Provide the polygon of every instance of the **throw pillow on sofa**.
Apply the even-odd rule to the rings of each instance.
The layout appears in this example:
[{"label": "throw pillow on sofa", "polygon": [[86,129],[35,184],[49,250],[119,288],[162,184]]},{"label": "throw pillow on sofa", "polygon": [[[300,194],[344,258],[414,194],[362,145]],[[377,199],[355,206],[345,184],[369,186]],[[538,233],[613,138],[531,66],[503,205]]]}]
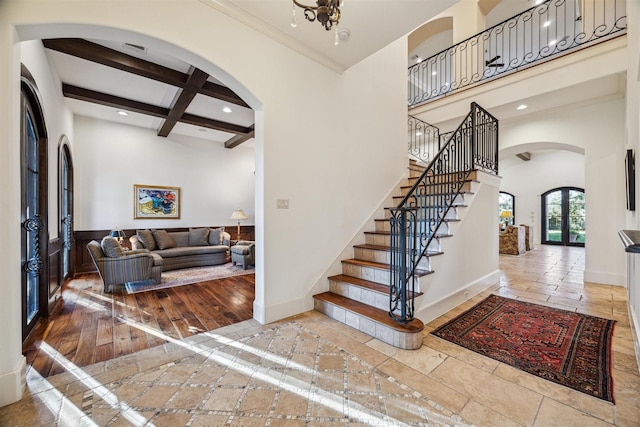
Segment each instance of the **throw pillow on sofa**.
[{"label": "throw pillow on sofa", "polygon": [[156,242],[153,235],[151,231],[147,229],[143,230],[136,230],[136,234],[138,239],[142,244],[145,249],[152,251],[157,248]]},{"label": "throw pillow on sofa", "polygon": [[210,230],[208,239],[209,245],[215,245],[213,246],[221,245],[223,239],[224,227],[220,227],[220,228]]},{"label": "throw pillow on sofa", "polygon": [[189,230],[189,246],[209,246],[208,236],[209,238],[209,228],[199,228],[195,229],[191,228]]},{"label": "throw pillow on sofa", "polygon": [[105,236],[101,241],[101,245],[103,252],[106,257],[120,257],[125,255],[124,251],[117,239],[109,236]]},{"label": "throw pillow on sofa", "polygon": [[159,250],[174,248],[176,245],[174,241],[168,234],[166,230],[153,230],[152,233]]}]

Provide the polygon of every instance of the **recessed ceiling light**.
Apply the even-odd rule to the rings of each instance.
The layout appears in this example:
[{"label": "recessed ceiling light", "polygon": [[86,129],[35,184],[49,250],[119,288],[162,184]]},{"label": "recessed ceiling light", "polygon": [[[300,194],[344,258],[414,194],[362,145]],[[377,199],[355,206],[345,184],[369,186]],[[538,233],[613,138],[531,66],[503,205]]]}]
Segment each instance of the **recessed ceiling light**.
[{"label": "recessed ceiling light", "polygon": [[551,25],[551,22],[549,21],[545,21],[543,25],[543,27],[547,27]]},{"label": "recessed ceiling light", "polygon": [[437,76],[437,71],[432,71],[432,73],[431,74],[435,76],[436,74]]},{"label": "recessed ceiling light", "polygon": [[523,104],[519,105],[516,109],[518,110],[522,110],[527,108],[527,105]]},{"label": "recessed ceiling light", "polygon": [[231,107],[225,106],[222,111],[225,113],[231,113],[232,111],[232,109],[230,108]]},{"label": "recessed ceiling light", "polygon": [[555,40],[551,40],[548,45],[549,47],[550,45],[550,47],[555,45],[557,42],[557,40],[553,39]]},{"label": "recessed ceiling light", "polygon": [[125,111],[118,111],[117,114],[122,116],[126,116],[129,114]]}]

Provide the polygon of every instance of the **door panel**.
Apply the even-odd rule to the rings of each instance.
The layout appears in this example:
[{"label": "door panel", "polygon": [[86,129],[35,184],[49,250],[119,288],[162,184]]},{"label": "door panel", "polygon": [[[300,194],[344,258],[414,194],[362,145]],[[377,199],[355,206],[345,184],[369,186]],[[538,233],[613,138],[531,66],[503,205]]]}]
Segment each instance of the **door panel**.
[{"label": "door panel", "polygon": [[584,246],[586,237],[585,218],[585,201],[584,190],[578,188],[566,187],[550,190],[542,195],[542,237],[541,242],[544,244],[552,244],[576,246]]}]

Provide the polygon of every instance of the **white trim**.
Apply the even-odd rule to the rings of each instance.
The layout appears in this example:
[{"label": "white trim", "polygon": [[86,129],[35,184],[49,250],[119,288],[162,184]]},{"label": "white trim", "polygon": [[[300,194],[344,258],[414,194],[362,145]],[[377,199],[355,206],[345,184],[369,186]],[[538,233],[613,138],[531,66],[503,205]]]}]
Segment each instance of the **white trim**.
[{"label": "white trim", "polygon": [[590,282],[608,285],[611,285],[625,287],[626,280],[624,275],[612,274],[610,273],[589,271],[585,270],[584,273],[584,282]]},{"label": "white trim", "polygon": [[640,372],[640,324],[639,320],[635,314],[634,306],[628,303],[628,310],[630,319],[633,342],[636,358],[638,369],[639,374]]},{"label": "white trim", "polygon": [[14,370],[1,375],[0,376],[0,407],[19,401],[22,398],[26,383],[26,358],[21,355]]},{"label": "white trim", "polygon": [[416,313],[415,317],[419,318],[422,322],[426,324],[454,308],[470,299],[481,292],[499,283],[500,274],[500,270],[496,270],[472,282],[455,292],[439,300],[430,303],[423,307]]}]

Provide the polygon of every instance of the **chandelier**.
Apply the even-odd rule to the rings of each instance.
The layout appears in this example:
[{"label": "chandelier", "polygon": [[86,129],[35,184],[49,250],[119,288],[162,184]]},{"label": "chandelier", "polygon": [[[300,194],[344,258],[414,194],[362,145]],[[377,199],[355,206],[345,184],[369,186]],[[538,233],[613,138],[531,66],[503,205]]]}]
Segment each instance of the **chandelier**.
[{"label": "chandelier", "polygon": [[295,18],[296,6],[302,8],[306,19],[311,22],[317,20],[327,31],[331,30],[334,25],[337,26],[340,19],[340,8],[342,5],[343,0],[316,0],[316,6],[310,6],[299,3],[297,0],[293,0],[293,16],[291,26],[295,28],[297,26]]}]

